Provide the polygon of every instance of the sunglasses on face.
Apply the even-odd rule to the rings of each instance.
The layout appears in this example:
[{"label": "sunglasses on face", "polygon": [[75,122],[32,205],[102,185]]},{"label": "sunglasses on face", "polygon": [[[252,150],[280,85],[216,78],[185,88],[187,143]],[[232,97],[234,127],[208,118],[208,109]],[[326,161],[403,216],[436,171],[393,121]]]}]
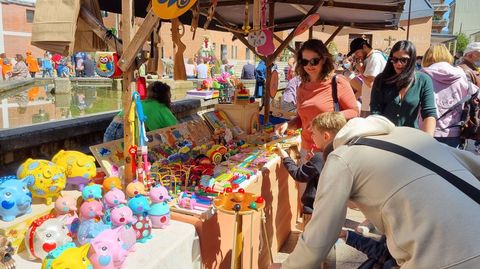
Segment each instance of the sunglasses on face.
[{"label": "sunglasses on face", "polygon": [[322,58],[313,58],[309,60],[305,59],[301,59],[300,62],[300,64],[303,66],[307,66],[309,64],[312,66],[316,66],[320,63],[321,59]]},{"label": "sunglasses on face", "polygon": [[407,64],[409,62],[410,58],[408,57],[403,57],[399,58],[395,57],[391,57],[390,60],[393,64],[397,64],[399,62],[402,64]]}]

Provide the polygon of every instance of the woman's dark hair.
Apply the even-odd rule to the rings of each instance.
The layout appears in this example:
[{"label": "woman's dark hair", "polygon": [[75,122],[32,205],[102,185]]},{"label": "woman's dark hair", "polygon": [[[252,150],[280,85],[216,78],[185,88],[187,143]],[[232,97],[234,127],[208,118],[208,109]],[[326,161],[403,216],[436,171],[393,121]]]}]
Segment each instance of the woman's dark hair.
[{"label": "woman's dark hair", "polygon": [[[413,82],[415,78],[416,62],[416,49],[413,43],[407,40],[397,41],[390,51],[389,59],[386,64],[385,69],[375,78],[374,84],[378,84],[377,85],[380,89],[382,84],[395,84],[396,88],[400,90],[401,89],[408,86]],[[405,51],[409,55],[410,59],[405,67],[400,74],[396,74],[393,64],[390,60],[395,52],[399,51],[401,50]],[[377,83],[381,83],[380,85]]]},{"label": "woman's dark hair", "polygon": [[162,82],[156,81],[149,85],[147,89],[147,98],[150,99],[154,99],[161,103],[165,104],[170,110],[171,108],[171,90],[170,86]]},{"label": "woman's dark hair", "polygon": [[312,51],[318,54],[324,61],[321,73],[320,74],[320,80],[324,80],[328,78],[333,72],[335,70],[334,61],[332,57],[324,43],[320,40],[316,39],[310,39],[302,44],[300,48],[296,53],[296,61],[297,63],[295,69],[295,73],[301,77],[302,82],[307,82],[310,80],[309,76],[304,69],[304,67],[300,64],[302,57],[303,51],[307,50]]}]

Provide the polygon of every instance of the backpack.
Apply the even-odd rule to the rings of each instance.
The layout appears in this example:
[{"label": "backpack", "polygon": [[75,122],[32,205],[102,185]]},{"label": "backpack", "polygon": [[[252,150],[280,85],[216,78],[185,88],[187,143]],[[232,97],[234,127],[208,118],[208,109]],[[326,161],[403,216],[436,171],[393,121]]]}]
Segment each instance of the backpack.
[{"label": "backpack", "polygon": [[[461,129],[461,138],[468,139],[476,140],[476,141],[480,140],[480,109],[478,91],[474,94],[464,104],[460,122],[459,125]],[[465,72],[470,82],[476,85],[478,85],[477,77],[469,67],[463,64],[459,65]]]}]

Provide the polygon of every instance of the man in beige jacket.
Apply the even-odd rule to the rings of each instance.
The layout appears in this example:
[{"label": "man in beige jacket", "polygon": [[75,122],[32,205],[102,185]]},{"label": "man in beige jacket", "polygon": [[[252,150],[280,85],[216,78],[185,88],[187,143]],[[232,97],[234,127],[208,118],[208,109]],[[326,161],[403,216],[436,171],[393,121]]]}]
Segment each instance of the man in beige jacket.
[{"label": "man in beige jacket", "polygon": [[388,249],[401,268],[423,269],[442,268],[480,268],[480,233],[478,229],[480,222],[480,205],[435,173],[412,161],[396,154],[367,146],[347,145],[353,137],[368,137],[395,143],[411,150],[433,162],[464,180],[480,190],[480,158],[470,153],[442,145],[428,135],[416,129],[405,127],[396,127],[383,116],[371,116],[365,119],[357,118],[350,121],[337,135],[334,141],[334,150],[329,156],[319,180],[312,218],[294,249],[281,268],[317,269],[337,240],[346,216],[346,204],[348,200],[353,201],[373,224],[386,235]]}]

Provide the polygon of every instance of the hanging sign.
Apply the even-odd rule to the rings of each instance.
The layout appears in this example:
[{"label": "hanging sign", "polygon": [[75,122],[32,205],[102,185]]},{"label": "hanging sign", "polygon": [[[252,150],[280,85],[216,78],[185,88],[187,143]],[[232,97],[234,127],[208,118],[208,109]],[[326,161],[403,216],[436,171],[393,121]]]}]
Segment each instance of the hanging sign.
[{"label": "hanging sign", "polygon": [[309,15],[304,21],[303,20],[297,28],[294,33],[294,36],[298,36],[302,34],[315,24],[320,18],[320,14],[317,13]]},{"label": "hanging sign", "polygon": [[172,19],[177,18],[189,10],[190,10],[197,0],[152,0],[152,7],[155,14],[159,17],[163,19]]},{"label": "hanging sign", "polygon": [[102,77],[110,77],[115,73],[115,69],[114,52],[101,52],[101,51],[95,53],[95,70],[98,75]]}]

